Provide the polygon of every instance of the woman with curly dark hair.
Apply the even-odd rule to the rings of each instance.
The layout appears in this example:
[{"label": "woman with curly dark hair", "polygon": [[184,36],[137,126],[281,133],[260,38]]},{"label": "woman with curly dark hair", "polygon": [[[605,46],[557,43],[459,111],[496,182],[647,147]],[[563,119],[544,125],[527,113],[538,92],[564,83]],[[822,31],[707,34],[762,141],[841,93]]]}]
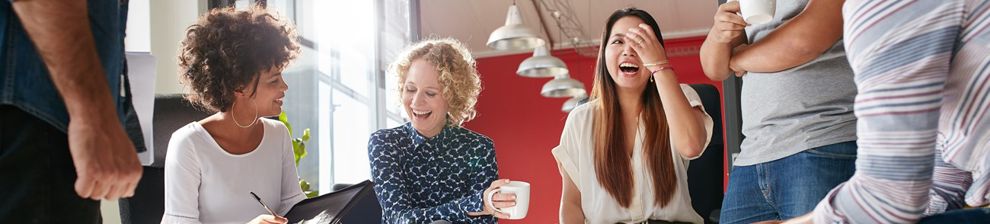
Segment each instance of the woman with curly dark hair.
[{"label": "woman with curly dark hair", "polygon": [[[187,29],[186,38],[182,42],[179,59],[180,78],[189,90],[188,100],[216,113],[202,120],[190,123],[174,132],[169,142],[165,168],[165,211],[162,223],[285,223],[284,214],[296,203],[306,198],[297,184],[298,178],[294,165],[290,137],[286,128],[281,122],[260,118],[279,114],[287,86],[280,73],[298,55],[299,49],[294,28],[284,20],[260,8],[241,11],[228,8],[213,10]],[[274,211],[267,211],[249,196],[254,193]]]}]

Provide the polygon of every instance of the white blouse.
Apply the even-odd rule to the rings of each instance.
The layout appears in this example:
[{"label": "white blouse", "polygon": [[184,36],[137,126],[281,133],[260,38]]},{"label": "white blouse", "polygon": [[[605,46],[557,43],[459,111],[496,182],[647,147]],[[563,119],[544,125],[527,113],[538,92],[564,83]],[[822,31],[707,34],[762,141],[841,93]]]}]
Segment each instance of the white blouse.
[{"label": "white blouse", "polygon": [[[641,120],[636,136],[631,166],[633,174],[633,197],[629,208],[623,208],[598,182],[594,165],[593,121],[595,100],[575,108],[568,116],[558,146],[551,152],[580,191],[582,208],[587,223],[637,223],[652,219],[657,220],[703,223],[703,219],[692,208],[687,182],[687,171],[689,160],[697,158],[683,158],[671,144],[671,151],[676,176],[677,186],[670,202],[663,208],[655,204],[651,176],[643,158],[644,152],[642,148],[644,127]],[[689,85],[680,84],[681,89],[691,106],[704,110],[699,96]],[[704,125],[707,135],[705,147],[710,143],[713,127],[712,118],[705,112]]]},{"label": "white blouse", "polygon": [[255,192],[266,205],[280,215],[284,215],[297,203],[305,198],[298,184],[298,178],[294,162],[290,137],[286,128],[281,122],[267,119],[260,119],[259,125],[263,125],[264,133],[261,142],[254,151],[239,155],[231,154],[221,148],[203,126],[197,122],[193,122],[175,131],[170,139],[165,164],[165,208],[162,223],[245,223],[260,215],[269,213],[249,193]]}]

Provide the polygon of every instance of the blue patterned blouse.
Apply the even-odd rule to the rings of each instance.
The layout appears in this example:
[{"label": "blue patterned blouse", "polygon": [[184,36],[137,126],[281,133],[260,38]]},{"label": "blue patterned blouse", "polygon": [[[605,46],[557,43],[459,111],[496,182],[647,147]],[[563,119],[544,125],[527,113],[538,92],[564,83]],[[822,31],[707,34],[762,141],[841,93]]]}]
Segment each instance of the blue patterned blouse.
[{"label": "blue patterned blouse", "polygon": [[369,141],[369,157],[375,193],[383,209],[384,223],[429,223],[436,220],[444,220],[456,223],[496,223],[496,219],[491,216],[469,217],[467,212],[478,212],[483,210],[482,194],[489,185],[498,178],[498,173],[492,140],[485,136],[460,127],[445,127],[436,137],[427,138],[419,134],[409,122],[402,126],[389,129],[383,129],[373,133]]}]

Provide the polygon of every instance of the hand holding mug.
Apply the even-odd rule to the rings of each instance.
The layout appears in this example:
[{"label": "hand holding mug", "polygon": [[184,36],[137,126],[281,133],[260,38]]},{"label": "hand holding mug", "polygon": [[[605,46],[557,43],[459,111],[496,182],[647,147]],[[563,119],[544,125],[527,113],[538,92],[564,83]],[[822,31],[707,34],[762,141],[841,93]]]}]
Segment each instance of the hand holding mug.
[{"label": "hand holding mug", "polygon": [[523,219],[527,215],[529,202],[530,184],[525,182],[517,181],[511,181],[504,179],[495,182],[485,193],[484,198],[486,211],[490,210],[492,214],[499,218],[506,219]]},{"label": "hand holding mug", "polygon": [[509,193],[502,193],[498,192],[499,187],[504,185],[510,183],[510,179],[498,179],[500,180],[493,181],[488,188],[484,191],[482,199],[484,206],[483,214],[495,216],[497,218],[506,219],[510,217],[509,215],[498,211],[498,209],[511,207],[515,206],[515,194]]},{"label": "hand holding mug", "polygon": [[708,36],[710,38],[717,43],[732,44],[737,39],[743,37],[745,28],[748,24],[744,21],[743,17],[739,15],[740,9],[740,5],[738,1],[730,1],[719,6],[714,17],[714,23]]}]

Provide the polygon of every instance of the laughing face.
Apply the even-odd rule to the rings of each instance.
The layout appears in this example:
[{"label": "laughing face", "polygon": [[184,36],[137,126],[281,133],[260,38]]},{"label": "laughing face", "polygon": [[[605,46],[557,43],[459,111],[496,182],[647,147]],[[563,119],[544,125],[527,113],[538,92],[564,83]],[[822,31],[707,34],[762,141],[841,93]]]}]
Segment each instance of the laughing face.
[{"label": "laughing face", "polygon": [[650,75],[648,69],[645,68],[639,56],[627,39],[625,35],[629,29],[635,27],[644,22],[640,18],[632,16],[626,16],[616,21],[612,27],[606,44],[605,55],[606,67],[611,77],[619,88],[639,90],[645,87]]},{"label": "laughing face", "polygon": [[433,137],[440,133],[446,123],[446,115],[448,111],[448,104],[442,93],[443,88],[439,81],[439,74],[435,66],[431,63],[422,59],[415,59],[410,65],[404,82],[402,88],[402,104],[414,128],[421,134],[427,137]]},{"label": "laughing face", "polygon": [[280,115],[279,114],[282,110],[283,100],[288,87],[283,78],[281,69],[275,68],[262,71],[259,79],[257,79],[257,86],[254,90],[253,97],[250,86],[255,86],[255,80],[248,84],[244,94],[250,102],[247,106],[257,106],[258,115],[263,117]]}]

